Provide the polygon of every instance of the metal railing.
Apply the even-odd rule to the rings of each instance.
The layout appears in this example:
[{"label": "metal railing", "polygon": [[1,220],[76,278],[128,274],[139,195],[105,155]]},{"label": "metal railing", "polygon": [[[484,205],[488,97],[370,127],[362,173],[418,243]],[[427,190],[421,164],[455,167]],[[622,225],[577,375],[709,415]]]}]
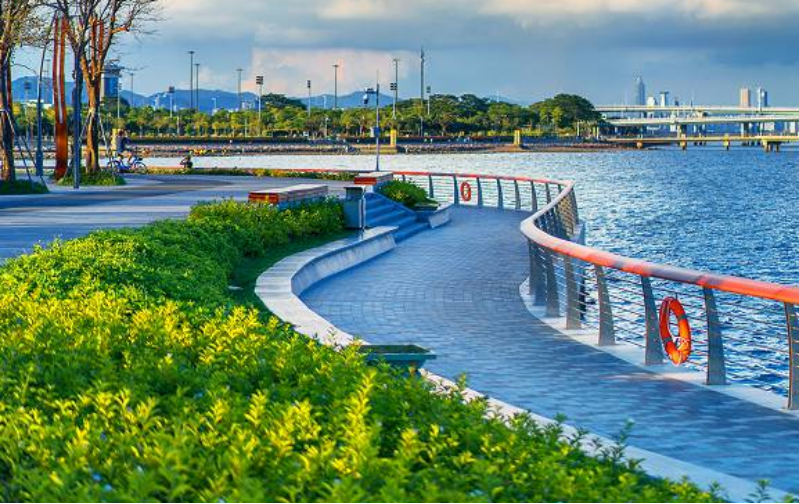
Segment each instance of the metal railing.
[{"label": "metal railing", "polygon": [[676,296],[685,307],[694,332],[694,355],[687,365],[705,371],[707,385],[718,386],[729,384],[729,379],[788,395],[788,409],[799,409],[799,288],[657,264],[625,257],[583,245],[585,233],[580,219],[574,185],[570,182],[520,177],[414,172],[395,172],[395,176],[424,188],[432,199],[459,205],[522,211],[534,214],[522,223],[521,230],[530,243],[530,293],[536,305],[544,309],[548,317],[566,317],[567,329],[594,328],[598,333],[598,345],[609,346],[623,340],[643,348],[645,365],[661,365],[665,360],[659,325],[659,300]]}]

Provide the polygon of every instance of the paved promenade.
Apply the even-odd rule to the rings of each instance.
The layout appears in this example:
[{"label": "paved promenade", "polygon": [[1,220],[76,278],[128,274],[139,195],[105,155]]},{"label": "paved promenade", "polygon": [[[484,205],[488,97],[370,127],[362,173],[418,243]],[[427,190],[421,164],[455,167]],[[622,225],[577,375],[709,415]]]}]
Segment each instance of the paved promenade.
[{"label": "paved promenade", "polygon": [[[46,244],[57,238],[70,239],[85,235],[95,230],[143,225],[156,220],[185,217],[197,202],[230,198],[245,200],[250,191],[312,182],[299,179],[282,179],[242,177],[148,176],[131,178],[128,186],[117,188],[87,188],[77,192],[70,189],[57,188],[53,194],[38,196],[0,196],[0,262],[28,251],[36,244]],[[341,190],[345,184],[340,182],[322,182],[331,186],[333,192]]]},{"label": "paved promenade", "polygon": [[518,228],[523,214],[490,210],[455,209],[451,226],[422,234],[400,245],[394,252],[315,286],[302,297],[309,307],[348,333],[359,335],[373,343],[415,343],[435,350],[440,359],[427,366],[434,372],[452,379],[466,373],[472,388],[550,418],[565,413],[568,423],[607,437],[617,436],[629,419],[635,423],[630,445],[752,481],[768,478],[775,487],[799,492],[799,418],[684,382],[658,376],[564,336],[530,316],[518,292],[528,273],[527,248]]}]

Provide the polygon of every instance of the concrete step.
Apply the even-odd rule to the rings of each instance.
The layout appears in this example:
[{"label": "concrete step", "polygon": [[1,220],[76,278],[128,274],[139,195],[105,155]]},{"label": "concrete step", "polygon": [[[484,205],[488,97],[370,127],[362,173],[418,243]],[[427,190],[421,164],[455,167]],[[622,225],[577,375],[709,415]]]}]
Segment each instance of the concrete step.
[{"label": "concrete step", "polygon": [[401,227],[410,225],[416,222],[416,218],[414,215],[410,215],[400,210],[394,210],[390,212],[374,218],[367,216],[367,223],[368,227],[372,228],[384,226],[388,226]]},{"label": "concrete step", "polygon": [[406,226],[395,231],[394,236],[396,242],[402,242],[419,233],[429,229],[429,224],[422,222],[416,222],[416,223]]}]

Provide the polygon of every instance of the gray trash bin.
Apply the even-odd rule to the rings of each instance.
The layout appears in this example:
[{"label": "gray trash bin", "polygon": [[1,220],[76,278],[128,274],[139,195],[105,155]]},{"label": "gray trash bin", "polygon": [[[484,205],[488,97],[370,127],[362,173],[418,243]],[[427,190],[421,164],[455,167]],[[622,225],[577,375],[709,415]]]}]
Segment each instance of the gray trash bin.
[{"label": "gray trash bin", "polygon": [[345,188],[346,196],[343,206],[344,206],[345,224],[348,229],[365,229],[366,225],[366,211],[365,188],[361,186],[349,186]]}]

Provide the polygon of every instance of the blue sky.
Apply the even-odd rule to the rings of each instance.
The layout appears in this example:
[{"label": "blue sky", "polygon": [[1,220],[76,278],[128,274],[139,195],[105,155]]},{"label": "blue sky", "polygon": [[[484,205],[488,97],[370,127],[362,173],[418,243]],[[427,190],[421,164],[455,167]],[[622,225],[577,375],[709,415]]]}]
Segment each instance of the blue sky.
[{"label": "blue sky", "polygon": [[265,74],[267,91],[304,95],[306,79],[313,79],[315,93],[333,92],[333,63],[341,64],[340,90],[347,93],[374,82],[378,70],[386,88],[393,77],[392,58],[401,58],[400,86],[402,95],[419,95],[418,49],[423,44],[428,50],[430,84],[435,92],[497,94],[530,102],[559,92],[580,93],[600,103],[617,103],[632,99],[634,77],[642,74],[652,94],[667,89],[684,101],[734,103],[740,86],[764,86],[771,92],[773,104],[799,105],[799,0],[226,0],[163,0],[163,20],[152,27],[154,32],[134,40],[130,38],[118,49],[123,62],[137,69],[136,92],[154,93],[172,85],[187,87],[189,76],[188,50],[195,49],[201,66],[201,87],[235,89],[237,68],[244,68],[245,89],[255,90],[254,75]]}]

